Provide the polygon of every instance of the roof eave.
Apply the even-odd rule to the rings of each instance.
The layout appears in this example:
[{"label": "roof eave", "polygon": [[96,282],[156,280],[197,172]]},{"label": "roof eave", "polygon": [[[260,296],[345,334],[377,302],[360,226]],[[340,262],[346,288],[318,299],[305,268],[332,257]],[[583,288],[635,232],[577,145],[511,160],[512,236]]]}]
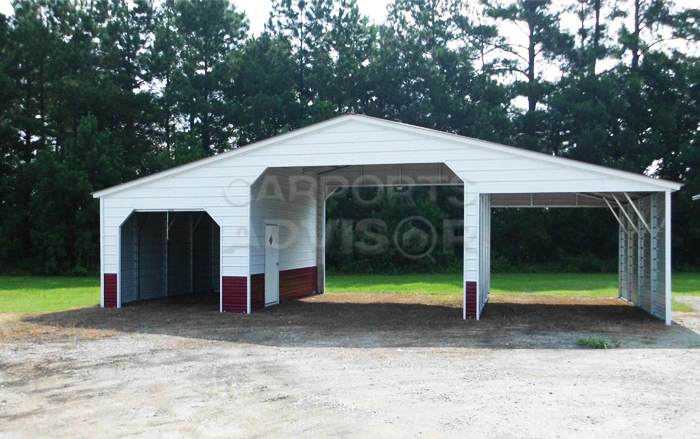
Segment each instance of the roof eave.
[{"label": "roof eave", "polygon": [[659,191],[678,191],[684,185],[679,183],[592,164],[532,151],[444,132],[422,127],[366,116],[350,114],[344,115],[273,137],[253,144],[177,167],[92,193],[94,198],[100,198],[145,184],[205,166],[240,155],[251,153],[259,149],[264,148],[340,124],[352,119],[359,119],[366,123],[383,127],[411,132],[415,134],[468,145],[473,147],[489,149],[520,157],[552,163],[617,178],[649,184],[657,187]]}]

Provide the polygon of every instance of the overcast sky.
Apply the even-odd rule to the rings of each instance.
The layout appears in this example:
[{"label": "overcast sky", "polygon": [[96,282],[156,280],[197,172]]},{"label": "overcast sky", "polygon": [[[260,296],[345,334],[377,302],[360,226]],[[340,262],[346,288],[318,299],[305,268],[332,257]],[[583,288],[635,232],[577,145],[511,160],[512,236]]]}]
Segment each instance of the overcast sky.
[{"label": "overcast sky", "polygon": [[[233,2],[239,10],[244,10],[249,18],[251,26],[251,30],[256,34],[262,30],[269,17],[271,6],[271,0],[234,0]],[[377,23],[383,22],[386,16],[386,8],[390,0],[358,0],[361,13],[367,16]],[[7,15],[12,14],[11,0],[0,0],[0,13]]]},{"label": "overcast sky", "polygon": [[[233,2],[239,10],[244,10],[249,18],[252,32],[257,35],[263,28],[269,17],[271,6],[271,0],[233,0]],[[376,23],[383,22],[387,14],[387,6],[391,0],[358,0],[361,13],[367,16]],[[0,0],[0,13],[7,15],[12,14],[11,0]],[[676,4],[686,7],[697,7],[697,0],[676,0]]]},{"label": "overcast sky", "polygon": [[[233,2],[237,8],[245,11],[250,21],[251,29],[255,35],[259,33],[263,28],[269,17],[272,0],[234,0]],[[376,23],[382,23],[386,17],[387,6],[391,0],[357,0],[361,13],[367,16]]]}]

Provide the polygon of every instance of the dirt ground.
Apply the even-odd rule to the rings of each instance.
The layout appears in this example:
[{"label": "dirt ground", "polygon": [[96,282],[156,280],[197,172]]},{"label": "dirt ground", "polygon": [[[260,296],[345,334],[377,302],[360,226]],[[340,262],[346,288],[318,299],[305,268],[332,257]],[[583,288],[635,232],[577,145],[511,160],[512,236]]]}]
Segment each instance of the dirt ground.
[{"label": "dirt ground", "polygon": [[[218,297],[188,297],[140,303],[116,311],[92,308],[25,319],[0,314],[0,439],[55,437],[86,438],[134,437],[157,438],[373,437],[602,438],[700,437],[700,313],[676,313],[671,327],[618,300],[493,296],[480,321],[462,321],[460,303],[436,303],[429,296],[332,294],[293,301],[249,316],[218,313]],[[620,348],[605,350],[580,349],[576,342],[584,336],[620,340]],[[679,298],[700,310],[700,298]]]}]

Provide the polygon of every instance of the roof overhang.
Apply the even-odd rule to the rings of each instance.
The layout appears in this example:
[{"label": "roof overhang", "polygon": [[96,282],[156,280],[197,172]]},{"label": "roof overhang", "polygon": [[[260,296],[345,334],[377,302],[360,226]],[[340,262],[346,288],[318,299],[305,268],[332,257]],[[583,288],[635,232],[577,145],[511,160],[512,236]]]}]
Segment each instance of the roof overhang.
[{"label": "roof overhang", "polygon": [[[304,136],[308,136],[331,127],[354,121],[384,129],[390,129],[413,135],[425,139],[432,139],[464,145],[466,147],[488,150],[526,159],[550,163],[567,168],[590,172],[605,178],[613,178],[647,184],[659,192],[680,190],[682,184],[597,165],[590,164],[574,160],[462,136],[366,116],[354,115],[344,115],[261,141],[253,144],[144,177],[116,186],[92,193],[95,198],[101,198],[119,192],[155,181],[171,177],[225,160],[229,160],[280,144]],[[351,163],[337,163],[336,166],[328,166],[325,172],[333,172],[335,169]]]}]

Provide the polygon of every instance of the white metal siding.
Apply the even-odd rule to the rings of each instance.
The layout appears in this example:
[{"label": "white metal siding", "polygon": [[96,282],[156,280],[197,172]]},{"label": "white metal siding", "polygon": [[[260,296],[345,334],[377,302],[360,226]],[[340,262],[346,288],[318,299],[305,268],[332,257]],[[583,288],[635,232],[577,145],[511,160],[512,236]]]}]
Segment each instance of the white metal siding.
[{"label": "white metal siding", "polygon": [[629,264],[628,255],[629,249],[628,240],[629,228],[626,223],[624,223],[619,225],[619,246],[618,257],[619,289],[619,297],[631,302],[631,297],[629,281]]},{"label": "white metal siding", "polygon": [[264,172],[252,187],[250,257],[250,274],[264,273],[264,247],[265,224],[279,224],[280,252],[280,271],[317,266],[317,226],[318,194],[319,188],[318,177],[305,174],[295,169],[279,168],[270,169]]},{"label": "white metal siding", "polygon": [[[464,260],[463,265],[464,275],[463,288],[465,288],[467,282],[477,282],[477,303],[479,303],[479,292],[478,288],[479,276],[479,241],[480,205],[480,197],[475,184],[464,183],[464,230],[463,234],[464,238]],[[464,309],[464,318],[466,318],[466,303]],[[477,306],[477,319],[478,317],[478,304]]]},{"label": "white metal siding", "polygon": [[[659,193],[638,199],[634,203],[641,215],[640,219],[632,205],[625,205],[624,210],[632,220],[637,231],[631,226],[622,211],[620,217],[624,225],[620,227],[620,233],[619,272],[620,296],[655,316],[662,319],[667,319],[667,302],[671,293],[666,283],[666,272],[665,265],[667,261],[665,229],[666,222],[665,199],[665,193]],[[651,231],[647,230],[644,221],[650,227]]]},{"label": "white metal siding", "polygon": [[666,291],[666,279],[665,264],[666,260],[665,229],[666,222],[665,207],[665,193],[654,194],[651,198],[651,224],[652,232],[651,249],[652,255],[650,264],[651,268],[652,302],[652,306],[651,313],[663,319],[666,319],[666,295],[671,295],[671,291]]},{"label": "white metal siding", "polygon": [[491,205],[491,196],[483,193],[480,197],[480,215],[479,248],[479,282],[478,286],[479,296],[479,316],[490,296],[490,287],[491,269],[490,265],[491,253]]},{"label": "white metal siding", "polygon": [[121,275],[119,281],[121,292],[121,300],[122,304],[128,303],[137,300],[138,288],[138,236],[139,222],[138,215],[134,214],[122,225],[121,232]]},{"label": "white metal siding", "polygon": [[221,262],[224,276],[246,276],[248,255],[248,216],[249,186],[264,170],[264,166],[250,166],[245,163],[224,161],[215,163],[178,176],[155,181],[104,197],[102,262],[105,273],[117,273],[119,254],[119,227],[134,210],[143,211],[185,210],[190,211],[206,211],[220,226],[222,255]]},{"label": "white metal siding", "polygon": [[317,234],[316,238],[317,244],[317,290],[321,292],[325,293],[325,283],[326,261],[325,255],[326,241],[326,194],[326,189],[322,177],[319,181],[319,184],[317,197],[317,213],[316,228]]},{"label": "white metal siding", "polygon": [[326,185],[333,188],[339,186],[386,186],[409,185],[443,185],[448,184],[459,185],[463,183],[449,167],[441,163],[409,163],[407,164],[371,165],[352,166],[325,174]]}]

